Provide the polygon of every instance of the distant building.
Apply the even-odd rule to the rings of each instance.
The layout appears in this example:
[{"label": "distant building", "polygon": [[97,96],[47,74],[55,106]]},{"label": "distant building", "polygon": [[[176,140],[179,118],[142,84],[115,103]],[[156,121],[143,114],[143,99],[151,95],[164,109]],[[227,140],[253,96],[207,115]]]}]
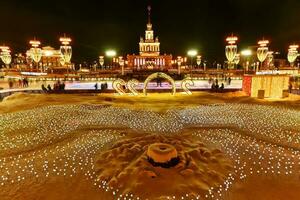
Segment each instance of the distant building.
[{"label": "distant building", "polygon": [[145,32],[145,38],[140,37],[139,48],[139,55],[127,55],[128,66],[130,69],[137,70],[141,70],[154,69],[163,70],[168,68],[171,67],[172,55],[160,55],[160,43],[158,37],[154,38],[154,32],[152,28],[151,17],[151,7],[148,7],[148,19],[147,28]]}]

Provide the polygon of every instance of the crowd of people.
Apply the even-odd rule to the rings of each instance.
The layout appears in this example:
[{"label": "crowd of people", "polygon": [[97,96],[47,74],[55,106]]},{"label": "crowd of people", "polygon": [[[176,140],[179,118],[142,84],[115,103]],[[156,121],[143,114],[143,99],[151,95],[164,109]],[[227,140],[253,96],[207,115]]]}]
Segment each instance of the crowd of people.
[{"label": "crowd of people", "polygon": [[[106,83],[101,83],[100,85],[100,89],[103,90],[107,89],[108,88],[108,84],[105,82]],[[97,90],[99,89],[98,83],[97,82],[94,86],[96,91]]]},{"label": "crowd of people", "polygon": [[214,92],[221,92],[223,91],[225,87],[224,82],[226,82],[227,85],[230,85],[231,83],[231,77],[225,77],[224,76],[223,81],[225,81],[220,84],[219,85],[219,81],[216,77],[216,79],[213,79],[211,76],[208,81],[208,82],[211,86],[211,90]]},{"label": "crowd of people", "polygon": [[44,92],[59,91],[64,91],[65,89],[65,82],[62,82],[58,81],[54,83],[53,88],[52,90],[50,83],[46,88],[44,84],[41,85],[41,87]]},{"label": "crowd of people", "polygon": [[15,88],[25,88],[29,86],[29,82],[27,78],[22,78],[24,79],[14,80],[15,79],[10,79],[8,80],[8,84],[10,89]]}]

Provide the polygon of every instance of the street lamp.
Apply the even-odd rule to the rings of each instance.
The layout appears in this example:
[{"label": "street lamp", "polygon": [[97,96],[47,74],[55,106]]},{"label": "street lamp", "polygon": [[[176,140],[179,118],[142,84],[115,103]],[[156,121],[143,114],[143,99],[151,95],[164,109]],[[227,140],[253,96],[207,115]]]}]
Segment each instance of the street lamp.
[{"label": "street lamp", "polygon": [[124,66],[125,62],[122,55],[121,57],[120,55],[119,60],[119,64],[121,67],[121,73],[123,77],[124,75]]},{"label": "street lamp", "polygon": [[202,59],[201,61],[201,55],[197,55],[196,60],[197,66],[199,67],[201,63]]},{"label": "street lamp", "polygon": [[9,67],[9,66],[12,60],[10,48],[6,46],[2,46],[0,47],[1,51],[1,55],[0,53],[1,59],[8,69]]},{"label": "street lamp", "polygon": [[178,75],[180,75],[181,71],[181,65],[183,61],[183,58],[180,56],[178,56],[177,59],[178,71]]},{"label": "street lamp", "polygon": [[67,37],[65,35],[59,39],[62,45],[60,47],[60,52],[66,64],[70,64],[72,56],[72,47],[70,46],[71,40],[72,42],[71,38]]},{"label": "street lamp", "polygon": [[[259,46],[257,50],[257,56],[259,61],[260,61],[262,67],[264,61],[265,61],[268,55],[269,50],[267,44],[268,46],[269,42],[268,40],[260,40],[258,43]],[[259,67],[259,65],[256,70],[257,72]]]},{"label": "street lamp", "polygon": [[232,36],[227,37],[226,40],[228,44],[226,45],[225,50],[225,54],[228,61],[228,66],[230,69],[233,65],[234,67],[234,60],[236,56],[237,52],[237,47],[236,43],[238,39],[238,37],[232,35]]},{"label": "street lamp", "polygon": [[236,54],[236,55],[233,62],[234,62],[235,65],[238,65],[240,62],[240,54]]},{"label": "street lamp", "polygon": [[193,57],[194,57],[198,54],[197,50],[189,50],[187,53],[187,55],[191,57],[191,69],[190,67],[191,71],[191,78],[192,76],[193,62]]},{"label": "street lamp", "polygon": [[292,67],[297,58],[299,54],[298,55],[298,50],[299,46],[297,45],[290,45],[289,48],[287,57],[291,67]]},{"label": "street lamp", "polygon": [[244,58],[245,56],[247,61],[246,62],[246,71],[248,71],[249,67],[249,57],[251,57],[253,53],[252,52],[250,49],[246,49],[241,51],[241,54]]},{"label": "street lamp", "polygon": [[102,69],[103,69],[104,61],[104,56],[99,56],[99,63]]},{"label": "street lamp", "polygon": [[[107,50],[105,54],[106,54],[106,56],[111,58],[111,61],[114,60],[113,59],[116,55],[117,54],[115,50]],[[112,63],[114,62],[111,62],[111,64],[112,66]],[[110,67],[112,68],[113,66]]]},{"label": "street lamp", "polygon": [[41,42],[35,39],[33,40],[32,40],[29,42],[32,47],[31,46],[30,52],[30,56],[32,60],[36,63],[37,67],[37,70],[39,66],[38,64],[40,61],[42,57],[42,50],[39,46],[41,45]]}]

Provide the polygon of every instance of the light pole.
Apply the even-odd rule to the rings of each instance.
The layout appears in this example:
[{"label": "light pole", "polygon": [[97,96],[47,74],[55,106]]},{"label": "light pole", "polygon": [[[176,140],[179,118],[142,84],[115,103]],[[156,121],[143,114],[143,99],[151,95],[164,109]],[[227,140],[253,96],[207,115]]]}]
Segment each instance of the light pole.
[{"label": "light pole", "polygon": [[228,61],[228,68],[232,68],[232,65],[234,68],[234,60],[236,56],[237,52],[237,47],[236,43],[238,39],[239,38],[233,35],[228,37],[227,36],[226,40],[228,44],[226,45],[225,50],[225,54]]},{"label": "light pole", "polygon": [[99,62],[101,69],[103,69],[104,61],[104,56],[99,56]]},{"label": "light pole", "polygon": [[299,46],[297,45],[290,45],[288,50],[288,54],[287,57],[291,67],[293,67],[294,63],[296,60],[299,54],[298,55],[298,50]]},{"label": "light pole", "polygon": [[189,55],[191,59],[191,68],[190,66],[191,73],[190,71],[191,75],[191,79],[192,77],[193,63],[193,57],[194,57],[198,54],[197,50],[189,50],[187,53],[188,57]]},{"label": "light pole", "polygon": [[121,75],[124,76],[124,66],[125,62],[122,55],[121,57],[120,55],[118,62],[119,60],[119,64],[121,67]]},{"label": "light pole", "polygon": [[112,67],[113,64],[113,59],[117,54],[115,50],[107,50],[106,52],[106,56],[111,58],[111,69],[113,66]]},{"label": "light pole", "polygon": [[9,68],[9,64],[10,65],[12,60],[10,48],[7,46],[2,46],[0,47],[1,51],[1,55],[0,53],[1,59],[6,66],[6,68]]},{"label": "light pole", "polygon": [[240,54],[236,54],[235,59],[234,57],[234,61],[233,61],[236,66],[237,69],[237,66],[240,62]]},{"label": "light pole", "polygon": [[241,55],[246,58],[246,69],[244,70],[248,71],[249,69],[249,57],[253,56],[252,55],[252,51],[250,49],[246,49],[241,51]]},{"label": "light pole", "polygon": [[37,68],[37,70],[39,66],[38,62],[39,63],[42,57],[42,50],[39,46],[41,45],[40,41],[39,41],[35,39],[29,42],[32,47],[31,46],[30,52],[30,56],[32,60],[36,63]]},{"label": "light pole", "polygon": [[181,65],[183,61],[183,58],[180,56],[178,56],[177,59],[178,71],[178,75],[182,74],[181,73]]},{"label": "light pole", "polygon": [[196,61],[198,68],[199,68],[202,61],[201,59],[201,55],[197,55],[196,60]]},{"label": "light pole", "polygon": [[[257,55],[259,62],[260,60],[261,68],[263,64],[263,63],[266,59],[268,55],[269,50],[267,44],[268,46],[269,42],[270,41],[266,40],[262,39],[264,40],[260,40],[258,43],[259,46],[257,50]],[[259,66],[258,64],[256,71],[260,70],[259,69]]]}]

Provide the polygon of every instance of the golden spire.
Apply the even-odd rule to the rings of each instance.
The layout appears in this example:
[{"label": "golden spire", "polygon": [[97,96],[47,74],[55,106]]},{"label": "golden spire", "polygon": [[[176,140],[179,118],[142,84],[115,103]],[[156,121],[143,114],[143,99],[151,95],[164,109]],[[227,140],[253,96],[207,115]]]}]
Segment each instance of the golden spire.
[{"label": "golden spire", "polygon": [[151,24],[151,6],[150,5],[147,7],[148,11],[148,24]]},{"label": "golden spire", "polygon": [[151,6],[150,5],[147,7],[148,11],[148,17],[147,30],[152,30],[151,17]]}]

